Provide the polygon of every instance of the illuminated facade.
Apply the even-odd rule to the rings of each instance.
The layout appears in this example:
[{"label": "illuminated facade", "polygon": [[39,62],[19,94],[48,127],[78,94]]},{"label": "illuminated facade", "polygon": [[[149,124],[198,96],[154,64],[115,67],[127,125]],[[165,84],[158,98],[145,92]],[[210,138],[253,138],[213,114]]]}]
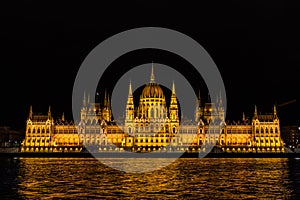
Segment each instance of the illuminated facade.
[{"label": "illuminated facade", "polygon": [[225,114],[221,93],[218,97],[215,103],[210,102],[203,105],[199,94],[195,111],[195,120],[188,120],[180,119],[179,114],[179,108],[176,96],[175,85],[173,81],[169,106],[166,102],[166,98],[162,89],[155,81],[154,74],[152,65],[152,72],[150,78],[150,82],[146,84],[140,96],[138,106],[135,108],[131,82],[130,81],[124,123],[120,128],[112,119],[109,95],[105,92],[103,105],[101,108],[100,103],[94,103],[90,102],[90,98],[84,94],[79,123],[67,122],[63,115],[59,120],[54,121],[49,107],[48,115],[33,114],[31,106],[27,121],[26,130],[26,135],[22,147],[22,152],[79,152],[86,148],[90,151],[96,152],[109,151],[131,151],[138,152],[161,151],[206,151],[206,144],[215,145],[216,149],[221,152],[284,152],[283,143],[280,136],[280,125],[275,105],[272,114],[262,115],[258,114],[256,106],[252,120],[246,119],[243,114],[242,120],[236,123],[230,123],[225,120]]}]

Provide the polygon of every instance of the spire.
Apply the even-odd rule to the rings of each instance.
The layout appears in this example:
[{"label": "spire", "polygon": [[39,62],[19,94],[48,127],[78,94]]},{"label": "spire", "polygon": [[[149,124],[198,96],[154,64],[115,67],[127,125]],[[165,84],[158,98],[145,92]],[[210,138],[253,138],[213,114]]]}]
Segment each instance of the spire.
[{"label": "spire", "polygon": [[221,91],[220,90],[219,103],[220,106],[223,104],[222,99]]},{"label": "spire", "polygon": [[128,97],[131,97],[132,95],[132,86],[131,79],[129,85],[129,90]]},{"label": "spire", "polygon": [[255,116],[257,116],[257,106],[255,105],[254,117]]},{"label": "spire", "polygon": [[48,114],[48,118],[52,117],[51,116],[51,106],[49,104]]},{"label": "spire", "polygon": [[65,116],[63,111],[62,115],[61,119],[63,120],[61,121],[65,121]]},{"label": "spire", "polygon": [[104,102],[103,103],[104,107],[106,107],[107,101],[107,90],[105,88],[104,98]]},{"label": "spire", "polygon": [[105,93],[104,102],[104,107],[105,107],[109,108],[110,106],[110,102],[109,95],[107,91],[107,89],[105,89]]},{"label": "spire", "polygon": [[84,90],[83,104],[83,106],[86,106],[86,94]]},{"label": "spire", "polygon": [[173,94],[176,95],[175,88],[175,84],[173,80],[172,87],[172,96]]},{"label": "spire", "polygon": [[154,83],[155,82],[154,71],[154,65],[152,61],[152,68],[151,72],[150,83]]},{"label": "spire", "polygon": [[245,121],[246,117],[245,119],[245,113],[243,111],[242,116],[242,121]]},{"label": "spire", "polygon": [[90,104],[90,94],[88,94],[88,98],[87,103]]},{"label": "spire", "polygon": [[274,116],[277,116],[277,109],[275,103],[274,106]]},{"label": "spire", "polygon": [[32,109],[32,105],[30,105],[29,118],[31,119],[33,114]]}]

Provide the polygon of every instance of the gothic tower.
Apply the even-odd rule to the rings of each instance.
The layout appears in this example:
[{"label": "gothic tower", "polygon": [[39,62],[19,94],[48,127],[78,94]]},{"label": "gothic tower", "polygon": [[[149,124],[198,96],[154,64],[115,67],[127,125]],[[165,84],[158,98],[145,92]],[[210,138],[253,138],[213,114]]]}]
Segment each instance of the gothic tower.
[{"label": "gothic tower", "polygon": [[178,109],[178,104],[176,96],[175,87],[174,81],[172,84],[172,92],[170,104],[169,110],[170,122],[172,124],[170,124],[172,128],[172,133],[177,133],[179,124]]},{"label": "gothic tower", "polygon": [[126,109],[126,123],[132,123],[134,119],[134,103],[132,89],[132,85],[130,80],[129,89],[127,102]]},{"label": "gothic tower", "polygon": [[102,111],[102,117],[106,122],[110,122],[112,119],[112,115],[111,111],[110,102],[109,93],[108,95],[107,91],[105,91],[104,103]]},{"label": "gothic tower", "polygon": [[196,101],[195,117],[195,122],[199,122],[200,119],[203,113],[202,114],[201,100],[200,91],[199,89],[198,95]]}]

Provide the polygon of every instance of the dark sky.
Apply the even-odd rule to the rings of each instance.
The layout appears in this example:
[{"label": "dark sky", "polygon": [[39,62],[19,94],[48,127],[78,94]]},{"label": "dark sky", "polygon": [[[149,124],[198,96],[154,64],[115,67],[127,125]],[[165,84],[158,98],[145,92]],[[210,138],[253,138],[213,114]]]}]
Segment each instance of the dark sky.
[{"label": "dark sky", "polygon": [[[200,43],[212,57],[220,71],[226,87],[228,108],[227,116],[231,119],[237,119],[241,117],[243,111],[247,114],[252,115],[256,103],[260,112],[272,112],[274,102],[279,104],[296,99],[296,102],[278,108],[279,115],[282,123],[298,124],[300,120],[299,110],[300,106],[299,78],[300,56],[300,33],[299,29],[300,7],[295,1],[272,0],[242,1],[235,0],[229,1],[175,1],[167,0],[105,1],[83,1],[79,3],[72,1],[40,1],[26,0],[19,3],[2,4],[1,9],[1,47],[2,51],[1,68],[1,97],[2,108],[0,112],[0,125],[7,125],[17,128],[24,128],[30,104],[35,112],[47,112],[48,104],[52,105],[53,114],[58,117],[64,111],[68,119],[72,119],[71,106],[72,100],[71,95],[76,74],[81,64],[90,51],[101,42],[112,35],[132,28],[148,26],[155,26],[169,28],[179,31],[191,37]],[[131,57],[126,59],[126,65],[153,61],[160,62],[161,58],[168,64],[168,59],[159,57],[159,53],[151,52]]]}]

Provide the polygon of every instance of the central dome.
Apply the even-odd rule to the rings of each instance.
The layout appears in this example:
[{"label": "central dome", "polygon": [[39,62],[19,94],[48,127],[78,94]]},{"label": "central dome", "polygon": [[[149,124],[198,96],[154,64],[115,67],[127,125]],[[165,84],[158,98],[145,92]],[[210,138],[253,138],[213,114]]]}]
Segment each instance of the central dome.
[{"label": "central dome", "polygon": [[146,85],[142,92],[141,97],[142,98],[164,98],[164,94],[163,91],[159,85],[160,84],[155,83],[154,73],[153,62],[152,65],[152,69],[150,79],[150,83],[146,84]]},{"label": "central dome", "polygon": [[164,98],[164,95],[163,91],[160,86],[157,83],[153,83],[151,82],[147,84],[143,90],[141,96],[141,98]]}]

